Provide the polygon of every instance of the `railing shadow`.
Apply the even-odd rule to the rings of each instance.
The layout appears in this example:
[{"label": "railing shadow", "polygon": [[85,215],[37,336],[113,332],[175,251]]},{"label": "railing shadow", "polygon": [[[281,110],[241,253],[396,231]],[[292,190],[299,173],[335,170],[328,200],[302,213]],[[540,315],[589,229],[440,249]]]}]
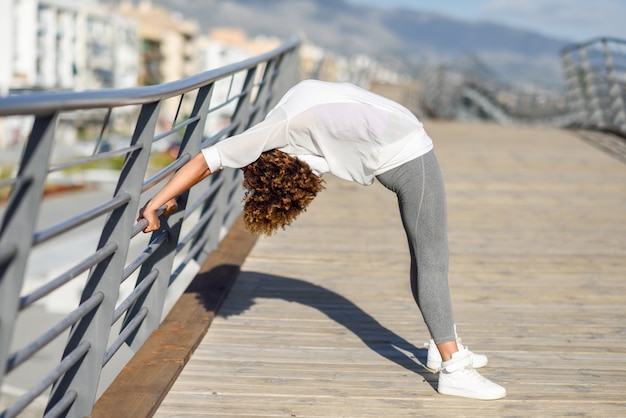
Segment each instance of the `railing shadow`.
[{"label": "railing shadow", "polygon": [[[301,279],[277,276],[256,272],[241,272],[234,287],[241,286],[237,291],[237,298],[231,299],[228,304],[222,306],[217,315],[223,317],[228,317],[241,314],[252,307],[258,298],[279,299],[289,302],[294,302],[314,308],[350,331],[356,336],[374,352],[414,373],[419,374],[435,389],[435,375],[425,367],[427,354],[427,349],[417,347],[399,335],[382,325],[373,317],[347,298],[333,291]],[[214,300],[202,300],[204,304],[214,307]],[[202,295],[198,294],[198,298],[205,299]]]}]

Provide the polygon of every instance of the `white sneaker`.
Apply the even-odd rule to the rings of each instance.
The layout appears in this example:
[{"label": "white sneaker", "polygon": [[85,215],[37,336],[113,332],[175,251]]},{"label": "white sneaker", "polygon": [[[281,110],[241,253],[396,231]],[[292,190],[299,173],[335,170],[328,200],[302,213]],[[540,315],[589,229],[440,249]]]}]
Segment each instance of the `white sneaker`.
[{"label": "white sneaker", "polygon": [[[429,343],[425,343],[424,346],[428,348],[427,361],[426,367],[431,370],[437,372],[441,369],[442,359],[434,340],[430,339]],[[472,360],[472,366],[475,368],[480,368],[486,366],[488,363],[488,359],[486,355],[473,353],[466,347],[461,344],[461,339],[457,337],[457,340],[456,340],[459,351],[463,351],[464,349],[468,349],[469,354]]]},{"label": "white sneaker", "polygon": [[438,385],[437,389],[440,394],[456,396],[482,400],[493,400],[502,398],[506,396],[506,389],[484,377],[472,367],[472,360],[469,350],[465,349],[453,354],[451,360],[442,363],[442,368],[439,374]]}]

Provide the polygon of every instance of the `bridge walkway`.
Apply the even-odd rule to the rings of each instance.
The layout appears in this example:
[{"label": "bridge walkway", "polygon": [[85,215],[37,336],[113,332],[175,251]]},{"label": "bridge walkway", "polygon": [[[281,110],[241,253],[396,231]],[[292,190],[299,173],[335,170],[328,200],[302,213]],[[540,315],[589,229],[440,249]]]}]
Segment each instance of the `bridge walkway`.
[{"label": "bridge walkway", "polygon": [[188,417],[380,417],[623,416],[626,410],[626,175],[626,164],[582,140],[576,132],[556,129],[428,121],[424,124],[433,138],[446,183],[449,207],[450,283],[459,334],[471,349],[488,355],[490,363],[482,373],[508,388],[508,397],[498,401],[476,401],[440,395],[435,391],[437,376],[425,369],[427,331],[409,292],[408,258],[394,195],[379,184],[364,187],[332,178],[310,208],[292,227],[270,238],[259,238],[241,266],[236,282],[204,337],[154,414],[159,418]]}]

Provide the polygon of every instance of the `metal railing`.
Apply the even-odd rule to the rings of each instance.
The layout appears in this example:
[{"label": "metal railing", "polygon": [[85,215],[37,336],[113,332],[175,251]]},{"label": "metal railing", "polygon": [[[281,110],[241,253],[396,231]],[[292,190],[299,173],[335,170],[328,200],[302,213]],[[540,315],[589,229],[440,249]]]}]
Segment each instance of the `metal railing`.
[{"label": "metal railing", "polygon": [[562,64],[566,78],[568,101],[576,126],[587,129],[603,130],[626,136],[626,41],[608,38],[597,38],[584,43],[571,45],[561,51]]},{"label": "metal railing", "polygon": [[[220,239],[240,213],[241,191],[239,170],[223,170],[211,176],[178,198],[179,210],[162,222],[162,228],[149,236],[141,233],[147,221],[136,221],[139,208],[171,175],[202,148],[242,131],[261,120],[285,91],[298,81],[299,39],[291,39],[275,50],[254,58],[167,84],[129,89],[23,95],[0,98],[0,120],[28,123],[29,133],[14,172],[0,182],[0,192],[5,191],[5,203],[0,205],[0,383],[7,383],[14,376],[25,376],[37,368],[37,352],[62,340],[54,365],[0,411],[1,418],[17,417],[38,400],[45,399],[45,417],[83,417],[89,415],[99,392],[103,392],[102,370],[126,345],[136,352],[163,318],[169,291],[190,269],[197,272],[197,263],[215,249]],[[116,170],[112,196],[78,213],[70,213],[73,206],[70,199],[63,210],[64,219],[40,229],[37,222],[43,210],[43,196],[53,180],[117,162],[120,167]],[[36,286],[26,286],[28,265],[42,263],[35,250],[44,244],[53,245],[60,240],[75,240],[83,226],[97,224],[98,243],[85,255],[66,254],[72,266]],[[17,347],[20,317],[46,298],[55,297],[65,287],[80,280],[80,294],[70,312],[46,331]],[[75,140],[71,149],[79,148],[78,144],[90,144],[95,151],[89,155],[54,163],[53,154],[73,135]],[[168,163],[155,164],[155,159],[163,158],[161,143],[180,150]],[[65,305],[74,303],[65,296],[58,296]]]},{"label": "metal railing", "polygon": [[572,119],[563,96],[560,91],[547,91],[535,89],[521,88],[496,81],[487,75],[467,73],[457,70],[449,69],[443,66],[431,68],[425,68],[422,74],[422,86],[421,105],[424,113],[430,117],[437,118],[463,120],[487,120],[502,124],[537,124],[557,126],[567,126]]}]

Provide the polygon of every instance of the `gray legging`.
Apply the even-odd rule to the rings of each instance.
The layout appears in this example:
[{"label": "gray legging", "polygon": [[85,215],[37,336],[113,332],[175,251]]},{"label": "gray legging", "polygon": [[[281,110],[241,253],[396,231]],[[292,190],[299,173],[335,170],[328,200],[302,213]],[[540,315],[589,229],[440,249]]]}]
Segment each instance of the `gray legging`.
[{"label": "gray legging", "polygon": [[445,190],[442,175],[434,152],[430,151],[426,154],[376,177],[387,188],[396,193],[403,225],[407,235],[411,258],[411,271],[410,275],[412,293],[432,337],[437,344],[455,340],[454,323],[448,281],[448,267],[449,255],[447,233],[447,214]]}]

